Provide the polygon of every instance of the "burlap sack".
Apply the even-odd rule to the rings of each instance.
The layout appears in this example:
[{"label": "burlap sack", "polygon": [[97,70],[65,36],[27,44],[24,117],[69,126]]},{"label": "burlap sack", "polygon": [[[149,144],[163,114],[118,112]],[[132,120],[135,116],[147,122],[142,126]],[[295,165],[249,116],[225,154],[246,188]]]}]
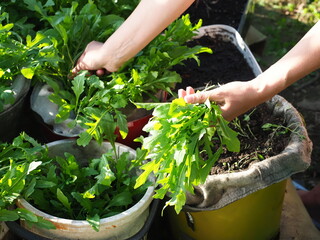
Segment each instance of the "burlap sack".
[{"label": "burlap sack", "polygon": [[195,195],[188,194],[186,207],[192,211],[208,211],[221,208],[246,196],[252,193],[288,178],[293,174],[306,170],[310,164],[311,159],[312,143],[308,136],[303,119],[299,113],[290,103],[280,96],[277,95],[267,102],[269,108],[273,109],[273,114],[278,115],[283,115],[285,118],[285,125],[298,133],[292,133],[290,141],[287,147],[278,155],[253,164],[249,168],[244,171],[217,175],[209,175],[205,183],[196,187]]}]

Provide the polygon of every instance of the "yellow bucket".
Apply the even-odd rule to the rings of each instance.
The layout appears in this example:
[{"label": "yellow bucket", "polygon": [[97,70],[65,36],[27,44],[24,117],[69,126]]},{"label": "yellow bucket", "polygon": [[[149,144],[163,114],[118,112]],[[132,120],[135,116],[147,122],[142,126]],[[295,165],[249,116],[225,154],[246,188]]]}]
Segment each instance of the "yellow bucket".
[{"label": "yellow bucket", "polygon": [[168,215],[173,236],[177,240],[209,240],[213,239],[222,240],[268,240],[272,239],[278,235],[280,227],[280,223],[282,208],[286,185],[286,179],[268,187],[255,192],[220,209],[208,211],[188,211],[187,207],[177,215],[172,207],[168,208]]}]

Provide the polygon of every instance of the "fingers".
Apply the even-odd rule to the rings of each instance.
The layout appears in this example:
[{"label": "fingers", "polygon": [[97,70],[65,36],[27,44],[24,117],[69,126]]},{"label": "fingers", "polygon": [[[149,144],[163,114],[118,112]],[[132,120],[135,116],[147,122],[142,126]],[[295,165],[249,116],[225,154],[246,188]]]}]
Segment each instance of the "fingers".
[{"label": "fingers", "polygon": [[195,92],[193,88],[189,86],[189,87],[186,88],[186,95],[194,94]]},{"label": "fingers", "polygon": [[204,103],[208,98],[211,100],[213,100],[209,97],[211,97],[211,95],[209,91],[203,92],[195,93],[195,90],[191,87],[187,87],[186,90],[182,89],[180,89],[178,90],[178,94],[179,98],[184,98],[184,100],[188,103]]},{"label": "fingers", "polygon": [[79,59],[76,65],[72,70],[71,72],[72,72],[73,77],[77,75],[80,71],[84,70],[88,70],[91,74],[96,74],[98,76],[102,76],[106,74],[109,74],[110,72],[102,68],[94,70],[93,70],[90,68],[85,64],[82,61],[84,54],[79,58]]},{"label": "fingers", "polygon": [[88,44],[86,48],[82,54],[79,58],[76,64],[72,70],[72,74],[75,75],[82,70],[86,70],[91,71],[92,74],[97,74],[95,75],[101,76],[107,73],[104,66],[102,61],[98,59],[101,59],[101,49],[103,45],[103,43],[95,41],[93,41]]},{"label": "fingers", "polygon": [[178,97],[180,98],[184,98],[186,95],[187,94],[185,90],[181,89],[179,89],[178,92]]},{"label": "fingers", "polygon": [[103,69],[99,69],[97,70],[96,71],[96,75],[98,76],[102,76],[108,73],[109,73],[109,72]]},{"label": "fingers", "polygon": [[230,111],[230,104],[227,103],[223,105],[220,105],[220,108],[222,112],[222,116],[225,117],[223,118],[230,122],[231,121],[238,116],[237,115],[237,114],[231,112],[233,111]]},{"label": "fingers", "polygon": [[195,104],[196,103],[204,103],[208,98],[211,102],[215,102],[219,106],[222,111],[222,116],[228,121],[230,121],[237,117],[237,113],[230,108],[232,107],[229,101],[228,103],[221,95],[221,91],[219,89],[215,89],[208,91],[199,92],[195,93],[194,89],[190,87],[187,87],[186,90],[182,89],[178,89],[178,94],[180,98],[184,98],[187,103]]},{"label": "fingers", "polygon": [[182,89],[179,89],[178,92],[178,96],[179,98],[183,98],[187,95],[194,94],[195,92],[193,88],[189,86],[189,87],[186,88],[186,90]]},{"label": "fingers", "polygon": [[82,70],[89,70],[87,66],[83,63],[83,59],[85,55],[85,51],[80,57],[77,62],[75,66],[72,70],[72,74],[75,75]]},{"label": "fingers", "polygon": [[203,103],[208,99],[212,100],[210,101],[215,101],[215,98],[214,100],[212,96],[211,98],[211,94],[208,90],[207,92],[201,92],[188,95],[184,96],[185,101],[188,103]]}]

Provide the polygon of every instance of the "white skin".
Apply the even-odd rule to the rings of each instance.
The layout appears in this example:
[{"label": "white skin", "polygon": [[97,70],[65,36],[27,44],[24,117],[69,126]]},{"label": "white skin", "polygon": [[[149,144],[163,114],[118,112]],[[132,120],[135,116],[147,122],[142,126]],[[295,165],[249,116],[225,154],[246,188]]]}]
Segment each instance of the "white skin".
[{"label": "white skin", "polygon": [[215,89],[203,92],[195,93],[193,88],[189,86],[186,90],[180,89],[178,90],[179,97],[183,97],[187,103],[202,103],[207,99],[219,103],[224,118],[229,121],[244,113],[254,107],[268,100],[292,84],[320,67],[320,20],[305,35],[290,51],[274,64],[261,74],[251,81],[244,82],[234,81],[221,86]]},{"label": "white skin", "polygon": [[89,43],[72,71],[75,74],[82,70],[96,71],[96,75],[102,75],[108,72],[112,72],[116,71],[127,61],[133,57],[168,26],[172,22],[176,19],[195,1],[193,0],[141,0],[141,1],[132,13],[126,20],[104,43],[95,41]]}]

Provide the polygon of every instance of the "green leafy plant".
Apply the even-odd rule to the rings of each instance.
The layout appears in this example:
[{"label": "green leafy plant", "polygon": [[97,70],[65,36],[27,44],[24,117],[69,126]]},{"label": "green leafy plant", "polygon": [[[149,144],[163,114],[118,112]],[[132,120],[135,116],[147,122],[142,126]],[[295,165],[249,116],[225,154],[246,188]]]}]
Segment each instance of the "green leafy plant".
[{"label": "green leafy plant", "polygon": [[146,181],[149,174],[153,173],[156,178],[156,183],[159,187],[153,197],[162,199],[167,195],[170,199],[166,202],[166,206],[174,206],[176,212],[179,213],[186,201],[186,192],[194,193],[194,186],[204,183],[213,165],[225,149],[236,152],[240,150],[240,143],[237,137],[237,133],[230,128],[227,121],[222,116],[219,106],[208,101],[203,104],[188,104],[182,99],[176,99],[169,103],[144,103],[146,104],[136,103],[137,107],[142,107],[148,109],[154,108],[153,112],[153,116],[149,122],[143,129],[150,134],[148,137],[141,137],[142,145],[142,149],[141,154],[145,154],[144,158],[150,160],[140,168],[145,171],[138,177],[135,187],[138,187]]},{"label": "green leafy plant", "polygon": [[[73,1],[68,1],[68,3],[61,6],[53,4],[52,2],[44,4],[38,0],[24,0],[27,9],[39,15],[39,19],[43,24],[41,31],[47,37],[55,41],[55,47],[57,51],[57,55],[62,59],[58,66],[53,66],[47,69],[47,74],[42,76],[41,80],[46,81],[44,82],[51,81],[59,82],[63,88],[68,89],[71,87],[68,77],[76,61],[89,42],[93,40],[101,41],[107,39],[124,20],[121,16],[115,15],[103,15],[92,1],[88,1],[88,3],[83,4]],[[51,7],[56,7],[54,12]]]},{"label": "green leafy plant", "polygon": [[300,127],[296,125],[298,124],[294,124],[294,123],[288,126],[284,126],[280,124],[265,123],[263,126],[261,126],[264,131],[268,131],[271,132],[271,138],[274,136],[285,135],[291,133],[296,134],[300,137],[298,138],[304,139],[304,136],[303,136],[297,132],[299,132],[298,129]]},{"label": "green leafy plant", "polygon": [[0,14],[0,90],[0,112],[3,111],[5,105],[15,103],[15,93],[12,88],[12,84],[18,75],[23,75],[26,79],[31,79],[36,75],[40,74],[47,64],[55,65],[58,60],[58,58],[54,56],[55,51],[53,44],[46,36],[38,32],[33,39],[29,34],[25,39],[24,39],[12,30],[14,24],[9,22],[9,17],[8,13],[4,12]]},{"label": "green leafy plant", "polygon": [[231,123],[234,127],[234,128],[238,133],[240,135],[247,138],[253,137],[252,138],[256,139],[256,137],[253,133],[251,129],[249,124],[250,118],[250,117],[254,112],[257,109],[252,109],[254,110],[248,113],[249,114],[244,114],[244,116],[242,120],[238,119],[240,118],[235,118]]},{"label": "green leafy plant", "polygon": [[56,227],[51,223],[22,208],[13,208],[16,199],[22,195],[28,183],[26,182],[27,176],[35,172],[42,163],[39,159],[48,157],[46,149],[41,146],[32,138],[25,134],[22,134],[13,140],[12,144],[6,143],[1,143],[0,146],[0,221],[14,221],[20,219],[26,220],[30,223],[35,224],[44,228],[52,229]]},{"label": "green leafy plant", "polygon": [[99,231],[100,219],[112,216],[122,212],[126,210],[140,200],[147,188],[152,183],[149,182],[137,190],[134,187],[137,177],[135,169],[138,167],[133,163],[129,157],[129,152],[123,152],[117,156],[112,149],[103,154],[100,158],[88,159],[84,162],[79,162],[75,156],[67,152],[64,153],[64,157],[57,156],[53,156],[47,147],[39,145],[34,139],[23,133],[19,137],[15,138],[11,145],[6,143],[1,145],[0,164],[0,219],[3,221],[13,221],[19,219],[25,220],[31,224],[36,224],[41,227],[50,228],[55,228],[52,224],[24,209],[18,208],[7,209],[14,204],[16,199],[21,197],[25,199],[38,209],[54,216],[78,220],[87,220],[96,231]]},{"label": "green leafy plant", "polygon": [[127,18],[131,13],[133,9],[137,6],[140,0],[112,0],[108,1],[100,0],[80,0],[76,1],[70,0],[54,0],[56,1],[48,0],[40,0],[36,1],[25,0],[21,1],[11,0],[3,0],[1,3],[1,8],[10,14],[12,20],[15,24],[15,31],[24,36],[30,34],[32,35],[36,30],[49,28],[50,24],[46,21],[42,21],[42,15],[36,12],[35,13],[35,8],[39,6],[47,13],[45,14],[53,16],[63,8],[70,8],[74,1],[78,5],[77,10],[81,9],[88,3],[94,3],[97,7],[103,16],[110,15],[119,16],[123,18]]},{"label": "green leafy plant", "polygon": [[[86,145],[93,138],[102,143],[103,139],[113,142],[116,138],[115,131],[118,127],[122,138],[125,138],[128,132],[126,117],[121,111],[131,102],[139,102],[148,97],[154,101],[160,101],[154,96],[160,89],[173,94],[171,90],[177,82],[181,81],[180,75],[170,69],[175,65],[182,63],[184,59],[193,58],[199,62],[196,54],[212,51],[208,48],[197,46],[190,48],[184,44],[195,35],[195,31],[201,26],[201,22],[193,26],[189,20],[189,16],[185,16],[175,22],[171,25],[134,58],[126,63],[119,71],[103,77],[89,76],[87,72],[83,72],[73,79],[67,77],[75,61],[88,42],[92,40],[106,39],[124,19],[116,16],[101,16],[97,7],[91,2],[85,5],[78,15],[76,9],[78,5],[74,2],[72,8],[66,8],[52,16],[48,15],[45,8],[37,0],[26,0],[29,4],[29,9],[33,8],[47,21],[51,24],[52,29],[46,30],[44,34],[56,40],[59,54],[64,60],[60,69],[51,68],[47,75],[42,76],[43,80],[49,84],[54,90],[49,99],[59,106],[59,112],[56,117],[56,122],[60,123],[73,116],[73,120],[67,125],[71,128],[80,125],[85,131],[80,134],[79,145]],[[71,38],[71,36],[79,36],[82,40]],[[89,26],[84,28],[81,26]]]},{"label": "green leafy plant", "polygon": [[[133,9],[137,2],[125,0],[119,1],[82,1],[78,2],[72,1],[61,1],[61,7],[51,1],[29,0],[24,0],[25,8],[29,11],[33,11],[41,21],[41,32],[55,43],[56,55],[60,60],[56,65],[48,65],[46,71],[38,80],[49,84],[54,91],[49,97],[51,101],[59,106],[59,111],[56,117],[56,122],[60,123],[70,119],[74,119],[68,125],[69,129],[80,125],[84,130],[78,141],[78,145],[86,145],[93,138],[100,142],[104,139],[114,142],[116,138],[114,132],[118,128],[123,139],[128,134],[126,115],[121,111],[132,102],[140,102],[148,98],[154,101],[159,101],[154,95],[161,90],[174,94],[170,91],[177,82],[181,82],[181,76],[170,69],[175,65],[182,63],[184,59],[193,58],[199,63],[197,54],[204,52],[211,52],[211,49],[198,46],[190,48],[184,44],[195,35],[195,31],[201,26],[201,22],[193,26],[189,20],[189,16],[185,16],[175,22],[145,48],[134,58],[126,63],[119,71],[103,77],[91,76],[87,72],[83,72],[73,79],[69,78],[70,71],[85,47],[91,40],[104,41],[121,25],[129,10]],[[110,12],[109,6],[115,12]]]}]

